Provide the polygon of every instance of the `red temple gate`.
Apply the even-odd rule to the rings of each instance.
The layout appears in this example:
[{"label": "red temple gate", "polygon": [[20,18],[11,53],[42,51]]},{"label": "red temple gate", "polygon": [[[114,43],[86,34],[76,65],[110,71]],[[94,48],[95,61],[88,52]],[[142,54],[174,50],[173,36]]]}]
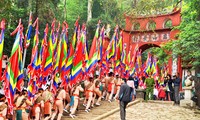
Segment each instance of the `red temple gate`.
[{"label": "red temple gate", "polygon": [[[181,19],[180,9],[178,10],[174,9],[173,12],[169,13],[170,14],[159,15],[147,17],[140,17],[134,18],[130,16],[125,16],[126,20],[126,24],[125,29],[123,33],[124,41],[127,45],[127,53],[129,49],[133,49],[130,51],[134,51],[135,46],[138,45],[138,46],[140,50],[141,48],[142,52],[151,47],[160,47],[168,42],[172,40],[176,40],[177,38],[177,33],[179,33],[179,31],[177,30],[173,30],[173,27],[178,26],[180,25]],[[168,64],[168,72],[171,74],[175,74],[173,73],[179,72],[181,77],[182,70],[181,65],[181,59],[176,57],[176,59],[170,58]]]}]

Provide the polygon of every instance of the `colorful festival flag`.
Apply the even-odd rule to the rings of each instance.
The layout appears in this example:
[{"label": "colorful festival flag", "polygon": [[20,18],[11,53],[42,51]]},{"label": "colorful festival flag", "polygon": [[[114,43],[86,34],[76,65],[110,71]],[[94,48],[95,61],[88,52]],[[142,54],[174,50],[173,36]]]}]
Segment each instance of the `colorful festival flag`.
[{"label": "colorful festival flag", "polygon": [[89,56],[88,67],[88,71],[91,71],[89,72],[93,71],[94,66],[95,66],[98,61],[98,43],[99,45],[98,40],[99,36],[100,24],[100,20],[97,25],[97,26],[94,38],[93,39],[92,45],[90,51]]},{"label": "colorful festival flag", "polygon": [[24,38],[25,42],[24,41],[25,45],[24,43],[25,48],[28,48],[30,44],[30,41],[32,29],[32,12],[30,12],[29,19],[28,29],[27,30],[25,36],[25,40]]},{"label": "colorful festival flag", "polygon": [[75,84],[76,82],[81,80],[82,78],[81,79],[82,75],[81,77],[82,73],[81,75],[82,68],[82,64],[84,60],[83,57],[84,59],[84,41],[86,37],[85,38],[85,33],[86,27],[85,29],[85,24],[83,24],[82,27],[81,34],[80,31],[80,27],[79,25],[78,34],[78,38],[76,50],[74,55],[73,64],[72,70],[71,73],[71,84]]},{"label": "colorful festival flag", "polygon": [[[86,76],[86,74],[88,71],[88,64],[89,60],[88,49],[88,44],[86,38],[83,38],[84,40],[84,47],[83,45],[84,48],[83,57],[84,55],[82,67],[83,75],[84,76]],[[85,33],[84,32],[85,35],[84,36],[86,37],[86,31],[84,31]]]},{"label": "colorful festival flag", "polygon": [[107,60],[111,60],[109,59],[114,58],[116,51],[116,45],[118,38],[118,24],[115,28],[115,31],[110,42],[106,51],[107,59]]},{"label": "colorful festival flag", "polygon": [[8,104],[11,111],[13,108],[13,104],[14,96],[17,84],[17,79],[19,75],[19,66],[22,66],[18,63],[20,63],[19,60],[22,53],[21,51],[20,53],[20,48],[21,40],[20,42],[22,35],[22,29],[21,20],[20,18],[19,24],[15,31],[12,33],[10,34],[13,35],[17,30],[17,33],[14,44],[12,49],[10,58],[8,64],[6,68],[5,75],[6,73],[5,82],[5,86],[4,91],[5,89],[5,95],[8,101]]},{"label": "colorful festival flag", "polygon": [[59,64],[59,68],[60,74],[62,81],[62,85],[65,86],[66,84],[66,79],[67,75],[65,75],[66,71],[66,64],[65,64],[67,59],[68,51],[68,25],[65,21],[63,24],[61,36],[60,35],[61,43],[61,51]]},{"label": "colorful festival flag", "polygon": [[116,49],[116,58],[115,56],[116,66],[115,64],[117,70],[120,66],[121,59],[123,48],[123,39],[122,30],[120,33],[120,38],[117,44]]},{"label": "colorful festival flag", "polygon": [[2,68],[3,54],[4,41],[4,37],[5,25],[5,20],[3,19],[0,24],[1,33],[0,36],[0,78],[1,80],[2,72]]},{"label": "colorful festival flag", "polygon": [[54,27],[55,23],[55,19],[52,23],[51,27],[52,27],[48,43],[48,49],[46,53],[46,62],[44,68],[44,73],[43,74],[45,77],[49,75],[53,70],[53,56],[54,48],[53,44],[55,43],[55,38],[54,33],[55,25]]},{"label": "colorful festival flag", "polygon": [[99,38],[99,44],[98,57],[98,61],[102,62],[103,52],[103,43],[105,32],[104,25],[101,29],[100,35]]},{"label": "colorful festival flag", "polygon": [[147,76],[151,75],[152,73],[151,72],[152,60],[152,56],[149,52],[148,55],[145,65],[146,63],[146,66],[144,70],[144,72],[146,75]]},{"label": "colorful festival flag", "polygon": [[37,66],[39,70],[40,78],[38,79],[42,81],[43,77],[44,68],[46,60],[46,55],[48,48],[47,40],[48,30],[48,24],[46,24],[46,27],[44,31],[44,35],[40,49],[38,60],[37,64],[38,62]]},{"label": "colorful festival flag", "polygon": [[66,73],[64,74],[69,75],[70,75],[71,70],[72,66],[72,63],[74,58],[75,44],[77,40],[77,36],[78,26],[78,20],[80,19],[77,19],[75,23],[75,27],[72,39],[72,42],[71,42],[68,54],[68,57],[66,61],[66,71],[65,69]]},{"label": "colorful festival flag", "polygon": [[31,61],[29,65],[28,66],[29,71],[31,75],[30,77],[33,78],[31,77],[38,76],[38,50],[39,36],[38,23],[38,19],[37,17],[35,24],[34,22],[34,27],[36,23],[36,26],[34,39],[32,51]]}]

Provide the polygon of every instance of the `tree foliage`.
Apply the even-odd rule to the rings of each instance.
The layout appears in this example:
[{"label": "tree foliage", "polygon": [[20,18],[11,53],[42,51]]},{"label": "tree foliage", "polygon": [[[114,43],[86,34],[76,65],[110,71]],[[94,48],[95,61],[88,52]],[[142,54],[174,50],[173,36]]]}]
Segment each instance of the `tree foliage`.
[{"label": "tree foliage", "polygon": [[174,54],[180,55],[183,61],[183,65],[184,65],[187,67],[192,65],[194,67],[192,68],[197,68],[200,64],[200,23],[200,9],[199,11],[200,4],[200,0],[195,0],[191,1],[189,0],[185,0],[184,4],[183,2],[182,13],[182,21],[179,27],[175,28],[180,30],[180,33],[178,37],[178,40],[167,44],[168,45],[164,46],[167,50],[172,50]]},{"label": "tree foliage", "polygon": [[169,12],[172,11],[172,10],[176,5],[177,7],[177,3],[181,0],[133,0],[135,1],[131,3],[133,4],[126,9],[126,13],[132,16],[146,16],[160,14],[164,14]]},{"label": "tree foliage", "polygon": [[148,53],[151,53],[154,57],[158,58],[158,63],[157,61],[158,66],[161,66],[165,64],[163,63],[167,63],[170,57],[162,47],[154,47],[150,48],[146,50],[142,53],[142,62],[144,63],[146,61]]},{"label": "tree foliage", "polygon": [[[28,17],[31,10],[33,14],[33,22],[39,16],[39,20],[40,40],[41,40],[43,36],[43,31],[47,22],[50,25],[54,18],[59,22],[66,21],[69,25],[69,30],[70,40],[73,31],[74,25],[75,20],[80,16],[80,24],[81,24],[87,21],[87,8],[88,0],[0,0],[0,19],[6,19],[6,24],[4,54],[10,55],[11,48],[14,42],[14,36],[10,36],[10,33],[14,30],[18,23],[18,21],[21,17],[24,28],[24,32],[28,26]],[[181,0],[123,0],[92,0],[92,18],[87,24],[87,37],[89,44],[90,44],[94,35],[96,27],[98,20],[101,20],[102,24],[103,25],[111,24],[111,31],[117,23],[121,28],[124,28],[124,13],[134,16],[161,14],[171,11]],[[199,38],[200,40],[199,28],[200,30],[200,0],[196,0],[190,1],[191,0],[186,0],[183,4],[182,11],[182,24],[176,29],[180,29],[181,32],[179,36],[179,40],[169,43],[160,49],[155,49],[153,48],[149,50],[154,53],[158,53],[157,57],[161,58],[166,55],[164,51],[169,50],[173,50],[173,53],[178,54],[182,57],[184,61],[189,61],[192,65],[196,66],[200,65]],[[28,50],[27,58],[30,58],[32,45]],[[164,62],[167,60],[160,60]],[[29,63],[29,60],[26,61]]]}]

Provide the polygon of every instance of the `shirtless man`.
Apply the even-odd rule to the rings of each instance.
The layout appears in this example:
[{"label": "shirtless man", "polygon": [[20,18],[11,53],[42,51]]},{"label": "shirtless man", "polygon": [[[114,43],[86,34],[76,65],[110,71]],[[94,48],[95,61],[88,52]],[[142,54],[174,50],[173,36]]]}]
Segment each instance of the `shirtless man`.
[{"label": "shirtless man", "polygon": [[81,85],[80,83],[77,83],[75,86],[73,94],[74,98],[74,103],[73,108],[71,112],[70,117],[74,118],[76,109],[77,109],[78,104],[79,100],[79,93],[84,91],[84,90]]},{"label": "shirtless man", "polygon": [[32,105],[31,100],[30,102],[27,98],[27,90],[25,89],[24,88],[18,97],[17,97],[15,101],[14,101],[16,106],[15,107],[14,109],[16,110],[16,120],[26,120],[30,119],[28,118],[29,114],[29,111],[28,110],[30,109],[26,108]]},{"label": "shirtless man", "polygon": [[[15,104],[18,97],[21,93],[17,88],[16,91],[14,95],[14,107],[15,109],[16,104]],[[12,119],[12,120],[16,120],[16,111],[14,109]]]},{"label": "shirtless man", "polygon": [[43,109],[44,111],[44,101],[42,96],[43,90],[42,88],[39,88],[38,92],[35,97],[35,98],[34,102],[35,100],[32,110],[32,116],[33,120],[40,120],[42,117],[42,113],[41,115],[42,111]]},{"label": "shirtless man", "polygon": [[114,99],[116,100],[119,96],[118,97],[119,93],[120,87],[122,83],[122,79],[120,78],[118,72],[116,75],[115,81],[116,89],[116,93]]},{"label": "shirtless man", "polygon": [[66,97],[65,104],[66,105],[64,109],[65,112],[70,113],[68,111],[70,104],[71,100],[70,95],[70,91],[69,84],[67,84],[65,88],[66,93]]},{"label": "shirtless man", "polygon": [[53,96],[51,92],[50,91],[50,85],[46,85],[46,89],[45,90],[42,94],[42,97],[44,101],[44,111],[43,112],[44,116],[44,120],[49,120],[51,116],[51,112],[52,104],[50,103],[53,103]]},{"label": "shirtless man", "polygon": [[98,99],[95,105],[99,106],[101,104],[99,103],[101,100],[101,96],[102,94],[100,90],[100,84],[99,73],[97,72],[95,77],[97,78],[95,79],[93,84],[94,86],[94,95],[92,105],[94,106],[96,95],[98,96]]},{"label": "shirtless man", "polygon": [[85,89],[86,91],[85,92],[87,101],[88,99],[87,103],[85,111],[87,112],[87,113],[91,110],[89,109],[93,98],[94,87],[93,80],[93,76],[90,76],[88,81],[87,79],[84,84],[85,84]]},{"label": "shirtless man", "polygon": [[5,101],[6,101],[6,99],[5,95],[1,94],[0,95],[0,120],[6,120],[7,110],[8,107]]},{"label": "shirtless man", "polygon": [[112,69],[111,69],[108,75],[109,76],[105,78],[107,88],[107,92],[106,99],[107,100],[110,102],[111,102],[114,92],[115,85],[114,82],[114,76],[113,78],[114,73],[113,73]]},{"label": "shirtless man", "polygon": [[61,120],[61,118],[63,114],[64,105],[63,104],[63,99],[64,101],[66,97],[66,93],[64,89],[63,88],[62,89],[60,85],[61,83],[58,84],[58,89],[56,95],[55,94],[55,99],[54,103],[56,107],[54,113],[53,112],[51,120],[55,120],[54,119],[56,115],[58,111],[59,112],[58,115],[57,120]]},{"label": "shirtless man", "polygon": [[102,88],[102,99],[105,99],[106,93],[106,79],[105,81],[106,74],[104,74],[104,75],[100,80]]}]

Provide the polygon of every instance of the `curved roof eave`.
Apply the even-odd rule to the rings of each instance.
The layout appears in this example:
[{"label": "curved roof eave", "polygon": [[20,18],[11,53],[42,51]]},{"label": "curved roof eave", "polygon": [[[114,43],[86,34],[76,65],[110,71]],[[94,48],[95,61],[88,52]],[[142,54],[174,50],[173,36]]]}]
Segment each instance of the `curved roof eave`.
[{"label": "curved roof eave", "polygon": [[173,15],[179,12],[181,12],[181,9],[177,9],[179,10],[173,10],[172,12],[165,14],[154,15],[150,16],[146,16],[134,17],[129,16],[125,14],[123,15],[127,18],[140,19],[154,18],[157,17],[157,18],[160,17]]}]

